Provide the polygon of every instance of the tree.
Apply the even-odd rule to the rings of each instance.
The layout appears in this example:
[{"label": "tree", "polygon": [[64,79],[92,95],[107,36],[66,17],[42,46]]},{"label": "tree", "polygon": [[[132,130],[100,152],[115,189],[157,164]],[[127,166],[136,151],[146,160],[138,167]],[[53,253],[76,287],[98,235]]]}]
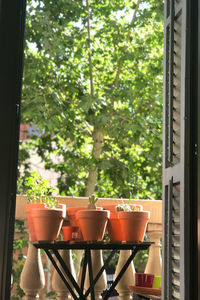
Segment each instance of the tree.
[{"label": "tree", "polygon": [[61,194],[90,195],[95,189],[98,196],[107,197],[161,198],[162,98],[162,60],[163,38],[163,1],[99,0],[73,1],[59,0],[55,2],[45,0],[41,1],[28,2],[26,32],[24,83],[22,109],[22,122],[30,122],[39,126],[46,131],[40,138],[36,138],[31,141],[48,168],[52,168],[60,174],[58,184]]}]

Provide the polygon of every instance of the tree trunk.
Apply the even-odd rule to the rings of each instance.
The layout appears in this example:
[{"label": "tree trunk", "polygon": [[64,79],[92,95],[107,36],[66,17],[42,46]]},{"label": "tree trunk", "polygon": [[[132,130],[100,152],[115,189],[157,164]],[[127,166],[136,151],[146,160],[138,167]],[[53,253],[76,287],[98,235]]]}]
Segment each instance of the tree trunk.
[{"label": "tree trunk", "polygon": [[[90,13],[89,0],[86,0],[86,5],[88,13],[87,27],[88,35],[88,60],[89,64],[90,80],[90,93],[93,98],[94,96],[93,72],[92,64],[91,47],[90,39],[91,41],[90,22]],[[99,159],[103,148],[104,134],[101,129],[98,129],[94,127],[93,138],[93,147],[92,158],[97,159]],[[94,193],[95,189],[96,181],[97,181],[98,169],[96,166],[91,166],[89,170],[89,176],[88,174],[86,189],[85,196],[88,197]],[[123,65],[123,62],[122,57],[119,62],[115,79],[114,84],[117,89],[118,87],[119,79]],[[137,0],[136,8],[135,8],[131,22],[132,27],[133,26],[136,16],[141,0]],[[128,43],[130,38],[130,35],[131,31],[129,31],[126,38],[126,42]],[[110,119],[112,120],[113,108],[111,111]],[[114,98],[113,100],[113,107],[114,105]]]},{"label": "tree trunk", "polygon": [[[102,152],[103,147],[104,135],[104,134],[101,129],[94,128],[93,137],[93,150],[92,157],[95,159],[99,159]],[[89,173],[87,181],[85,196],[88,197],[94,193],[95,189],[95,185],[97,180],[98,168],[95,166],[91,166],[89,170]]]}]

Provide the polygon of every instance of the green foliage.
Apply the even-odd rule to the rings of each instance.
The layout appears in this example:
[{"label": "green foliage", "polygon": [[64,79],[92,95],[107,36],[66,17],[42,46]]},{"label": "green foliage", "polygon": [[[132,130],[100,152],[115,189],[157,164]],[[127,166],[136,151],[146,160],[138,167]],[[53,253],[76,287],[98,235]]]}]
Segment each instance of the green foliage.
[{"label": "green foliage", "polygon": [[[147,250],[143,250],[138,252],[135,257],[134,260],[134,265],[136,272],[141,273],[143,273],[145,270],[146,264],[148,259],[149,253],[149,249]],[[148,241],[148,242],[150,241],[149,238],[145,235],[144,237],[144,241]]]},{"label": "green foliage", "polygon": [[144,251],[139,251],[136,255],[134,259],[134,265],[136,272],[141,273],[143,273],[145,271],[145,267],[148,260],[148,250],[142,250]]},{"label": "green foliage", "polygon": [[32,172],[30,176],[25,179],[26,185],[26,193],[28,197],[28,201],[31,203],[35,203],[39,202],[41,203],[45,203],[46,206],[50,208],[55,208],[58,203],[58,202],[55,197],[52,196],[52,194],[57,192],[57,190],[52,188],[50,185],[49,181],[45,179],[42,179],[40,175],[35,171],[33,172]]},{"label": "green foliage", "polygon": [[[133,23],[131,21],[136,5],[136,0],[90,0],[89,13],[85,1],[58,0],[54,2],[45,0],[28,1],[27,5],[25,59],[22,104],[22,123],[37,124],[44,133],[39,137],[31,137],[29,141],[20,145],[19,158],[21,175],[18,182],[18,193],[27,193],[26,178],[30,176],[30,168],[29,161],[30,151],[36,150],[44,163],[46,169],[53,169],[59,176],[58,181],[59,195],[84,196],[87,179],[91,167],[96,167],[98,171],[95,192],[98,197],[112,197],[134,199],[161,199],[162,159],[162,76],[163,44],[163,0],[142,0]],[[99,129],[104,133],[103,150],[98,158],[94,158],[94,137],[93,133],[95,128]],[[148,254],[139,252],[134,262],[137,270],[146,259]],[[91,69],[89,63],[89,54],[91,58],[94,94],[91,94]],[[88,15],[90,19],[90,39],[88,35]],[[55,295],[49,295],[53,300]],[[116,80],[120,68],[119,78]]]},{"label": "green foliage", "polygon": [[20,283],[20,276],[25,260],[25,258],[23,254],[23,250],[25,250],[28,246],[27,235],[25,231],[24,224],[24,222],[16,219],[15,224],[15,236],[13,244],[13,261],[12,274],[12,278],[13,282],[12,283],[13,290],[11,299],[14,300],[21,300],[24,295],[24,293],[20,287],[19,285]]},{"label": "green foliage", "polygon": [[56,297],[56,293],[53,291],[46,293],[46,298],[50,300],[57,300]]},{"label": "green foliage", "polygon": [[[162,110],[162,67],[163,45],[163,0],[143,0],[136,14],[135,22],[131,25],[131,19],[137,1],[123,0],[112,1],[102,0],[91,0],[89,14],[86,7],[85,1],[66,1],[60,0],[53,4],[47,0],[37,1],[28,1],[26,29],[26,37],[25,60],[22,114],[22,122],[35,123],[46,132],[39,138],[33,138],[33,145],[44,162],[47,169],[53,169],[59,174],[58,187],[61,195],[71,194],[77,196],[83,196],[85,192],[85,187],[91,165],[98,168],[98,176],[96,186],[97,197],[112,197],[161,199],[161,189]],[[94,127],[104,131],[103,153],[96,160],[93,155],[93,133]],[[94,92],[91,96],[90,87],[91,71],[89,67],[88,55],[91,54]],[[88,39],[87,28],[88,14],[90,18],[91,35]],[[121,68],[118,84],[115,83],[118,69],[121,63]],[[131,36],[127,42],[127,34]]]},{"label": "green foliage", "polygon": [[26,143],[21,141],[19,143],[18,162],[18,175],[17,190],[17,194],[26,194],[26,189],[27,191],[25,180],[25,178],[31,175],[30,168],[30,152],[32,145],[32,143],[30,142]]}]

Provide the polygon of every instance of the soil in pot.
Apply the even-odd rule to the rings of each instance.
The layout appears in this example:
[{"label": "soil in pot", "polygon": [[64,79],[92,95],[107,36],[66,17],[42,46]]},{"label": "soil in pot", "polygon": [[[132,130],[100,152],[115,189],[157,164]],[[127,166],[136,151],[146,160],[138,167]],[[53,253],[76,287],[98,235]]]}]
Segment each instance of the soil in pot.
[{"label": "soil in pot", "polygon": [[53,241],[57,239],[65,216],[65,211],[67,210],[59,209],[48,209],[50,208],[38,209],[37,208],[31,210],[31,215],[34,228],[35,236],[37,241]]},{"label": "soil in pot", "polygon": [[144,238],[145,230],[146,232],[146,227],[150,217],[150,212],[146,211],[137,211],[127,212],[121,211],[117,213],[120,222],[122,234],[122,240],[125,241],[133,241],[138,242],[138,241],[142,242]]},{"label": "soil in pot", "polygon": [[84,241],[100,241],[102,240],[104,235],[107,222],[108,219],[110,215],[110,211],[104,210],[81,210],[76,213],[76,215],[83,237]]}]

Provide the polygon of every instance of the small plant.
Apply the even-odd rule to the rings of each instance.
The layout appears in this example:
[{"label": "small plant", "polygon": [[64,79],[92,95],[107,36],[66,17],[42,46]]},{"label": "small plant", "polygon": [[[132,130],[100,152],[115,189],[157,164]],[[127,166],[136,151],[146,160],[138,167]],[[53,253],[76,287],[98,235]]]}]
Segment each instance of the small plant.
[{"label": "small plant", "polygon": [[98,198],[94,195],[96,194],[91,194],[93,195],[89,196],[89,200],[88,209],[96,209],[96,203],[98,200]]},{"label": "small plant", "polygon": [[132,206],[123,202],[122,204],[118,204],[116,207],[116,211],[122,211],[126,212],[133,211],[139,211],[139,208],[138,207],[134,205]]},{"label": "small plant", "polygon": [[23,253],[23,249],[26,249],[28,246],[28,238],[27,233],[24,226],[24,221],[19,220],[15,220],[15,234],[13,244],[13,254],[12,275],[12,283],[11,300],[19,300],[23,298],[24,294],[23,290],[20,287],[20,278],[22,270],[24,265],[25,259],[25,257]]},{"label": "small plant", "polygon": [[33,172],[32,172],[30,177],[28,177],[25,179],[27,190],[28,202],[31,203],[44,203],[46,207],[50,208],[54,208],[57,206],[58,202],[56,198],[52,195],[58,192],[57,189],[52,188],[50,185],[49,181],[45,179],[42,179],[40,175],[35,171]]}]

